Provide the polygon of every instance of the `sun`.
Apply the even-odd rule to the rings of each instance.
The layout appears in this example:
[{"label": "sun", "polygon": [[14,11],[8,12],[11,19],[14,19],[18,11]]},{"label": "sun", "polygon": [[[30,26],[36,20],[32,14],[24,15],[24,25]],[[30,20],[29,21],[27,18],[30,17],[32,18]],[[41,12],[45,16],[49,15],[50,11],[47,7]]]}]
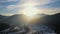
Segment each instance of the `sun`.
[{"label": "sun", "polygon": [[22,11],[21,13],[27,16],[31,16],[30,17],[36,14],[38,14],[38,10],[39,11],[35,6],[34,8],[35,4],[36,3],[25,3],[23,6],[25,7]]},{"label": "sun", "polygon": [[22,15],[23,14],[27,16],[32,16],[36,14],[37,14],[38,9],[37,11],[36,8],[26,8],[22,11]]},{"label": "sun", "polygon": [[22,9],[20,13],[26,16],[22,17],[25,19],[22,19],[26,22],[24,23],[28,23],[26,24],[30,23],[30,22],[33,18],[34,20],[36,16],[35,15],[39,13],[40,9],[39,11],[35,6],[36,6],[36,3],[32,2],[27,2],[29,3],[24,3],[22,6],[25,8],[23,9]]}]

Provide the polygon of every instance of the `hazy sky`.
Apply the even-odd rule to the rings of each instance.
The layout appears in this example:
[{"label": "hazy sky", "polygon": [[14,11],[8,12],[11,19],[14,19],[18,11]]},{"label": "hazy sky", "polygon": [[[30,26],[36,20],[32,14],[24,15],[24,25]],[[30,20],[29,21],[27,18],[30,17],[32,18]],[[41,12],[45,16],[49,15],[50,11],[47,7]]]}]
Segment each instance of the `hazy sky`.
[{"label": "hazy sky", "polygon": [[22,12],[20,11],[24,9],[23,5],[24,6],[23,4],[30,2],[34,2],[36,4],[33,6],[40,10],[40,12],[47,14],[49,14],[60,13],[60,0],[0,0],[0,14],[9,15],[16,14],[20,12]]}]

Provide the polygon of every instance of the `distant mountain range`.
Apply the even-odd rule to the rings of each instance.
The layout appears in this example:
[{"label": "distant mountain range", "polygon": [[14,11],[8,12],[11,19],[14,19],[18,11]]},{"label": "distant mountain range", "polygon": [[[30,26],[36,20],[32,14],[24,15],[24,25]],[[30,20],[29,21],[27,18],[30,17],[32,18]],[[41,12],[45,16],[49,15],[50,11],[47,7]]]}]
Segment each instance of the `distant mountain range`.
[{"label": "distant mountain range", "polygon": [[21,23],[22,19],[23,14],[22,16],[22,14],[18,14],[11,16],[5,20],[1,21],[4,23],[11,24],[15,24],[16,26],[17,23]]},{"label": "distant mountain range", "polygon": [[[40,15],[39,13],[38,16],[40,16],[43,15],[43,18],[42,18],[43,21],[40,21],[41,19],[39,19],[37,24],[39,25],[39,24],[41,24],[41,23],[51,28],[51,29],[55,30],[55,32],[57,32],[59,34],[60,33],[60,13],[57,14],[54,14],[54,15],[45,15],[45,14],[42,14]],[[25,16],[21,14],[17,14],[12,16],[2,16],[2,15],[0,15],[0,31],[4,30],[4,29],[6,29],[6,26],[7,26],[7,28],[10,28],[10,24],[11,24],[15,26],[15,25],[22,25],[22,22],[23,20],[21,20],[22,19],[22,16]],[[6,26],[3,26],[3,25],[6,25]],[[1,30],[2,27],[3,29]],[[3,24],[2,26],[1,24]],[[14,25],[14,24],[16,24]],[[20,24],[19,24],[20,23]],[[9,24],[9,25],[8,24]],[[8,25],[8,26],[7,25]],[[3,27],[4,27],[4,28]]]},{"label": "distant mountain range", "polygon": [[7,19],[9,16],[4,16],[0,15],[0,21]]}]

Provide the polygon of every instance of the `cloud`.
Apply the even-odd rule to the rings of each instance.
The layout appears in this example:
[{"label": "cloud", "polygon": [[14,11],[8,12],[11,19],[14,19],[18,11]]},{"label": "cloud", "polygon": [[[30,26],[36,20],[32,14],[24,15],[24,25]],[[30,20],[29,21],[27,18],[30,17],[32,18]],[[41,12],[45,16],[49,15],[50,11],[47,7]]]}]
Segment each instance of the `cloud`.
[{"label": "cloud", "polygon": [[[12,10],[16,8],[20,10],[16,10],[19,12],[23,9],[24,9],[24,7],[25,3],[28,3],[32,1],[34,4],[34,2],[38,4],[36,5],[40,5],[38,6],[42,5],[43,5],[56,2],[57,1],[59,0],[21,0],[21,2],[24,2],[24,3],[16,5],[10,5],[6,7],[8,10]],[[40,13],[51,14],[59,13],[60,11],[59,9],[60,9],[60,8],[55,8],[56,9],[48,8],[49,9],[45,8],[38,8],[40,11]],[[32,4],[32,3],[31,2],[31,4]],[[42,7],[43,7],[44,6],[42,6]],[[56,13],[56,11],[57,11],[57,12]]]},{"label": "cloud", "polygon": [[46,8],[60,8],[60,0],[55,0],[57,1],[53,2],[40,6],[41,5],[36,6],[39,8],[41,7]]},{"label": "cloud", "polygon": [[52,9],[52,8],[47,9],[45,8],[41,8],[40,11],[40,13],[42,13],[50,15],[58,13],[60,13],[60,8],[56,8]]},{"label": "cloud", "polygon": [[[7,7],[4,10],[6,9],[7,11],[10,11],[12,13],[13,12],[13,13],[17,13],[13,11],[13,10],[17,10],[18,13],[22,10],[23,10],[28,3],[29,5],[31,4],[35,6],[38,6],[38,7],[34,7],[40,10],[40,13],[45,13],[45,14],[54,14],[54,13],[60,13],[60,8],[54,8],[53,10],[52,7],[47,9],[47,7],[44,7],[45,5],[49,7],[50,5],[49,4],[53,3],[52,5],[53,5],[53,8],[55,5],[53,5],[54,4],[54,2],[60,1],[59,0],[0,0],[0,6],[1,6],[1,4],[5,4],[2,6]],[[17,4],[15,4],[16,2]],[[7,6],[5,6],[6,4]],[[48,4],[48,5],[45,4]],[[11,2],[9,3],[9,2]],[[40,6],[42,6],[40,7]],[[18,2],[17,1],[18,1]],[[30,2],[31,2],[31,3]],[[30,4],[29,3],[30,3]],[[59,5],[59,4],[58,4]],[[49,5],[49,6],[48,6]],[[2,7],[1,7],[2,8]],[[18,9],[18,10],[17,9]],[[12,10],[12,11],[11,11]]]},{"label": "cloud", "polygon": [[37,2],[41,5],[43,5],[56,2],[60,0],[38,0]]},{"label": "cloud", "polygon": [[42,5],[47,4],[53,1],[49,0],[37,0],[35,1],[39,4],[37,5]]},{"label": "cloud", "polygon": [[[41,5],[47,4],[53,2],[51,0],[19,0],[18,1],[22,3],[18,3],[18,5],[8,5],[6,8],[10,10],[15,8],[19,8],[19,9],[24,7],[24,4],[27,3],[31,2],[36,3],[35,4],[40,6]],[[13,2],[11,1],[16,2],[17,0],[6,0],[8,2]],[[31,3],[31,4],[32,4],[33,3]],[[4,0],[3,0],[3,1],[4,1]]]},{"label": "cloud", "polygon": [[21,5],[10,5],[5,8],[9,10],[18,9],[23,9],[23,6]]},{"label": "cloud", "polygon": [[6,9],[11,10],[12,10],[16,8],[18,8],[14,5],[10,5],[6,7]]},{"label": "cloud", "polygon": [[18,0],[7,0],[7,2],[16,2]]},{"label": "cloud", "polygon": [[39,5],[44,5],[50,3],[57,1],[59,0],[20,0],[25,3],[30,2],[34,2],[38,4]]},{"label": "cloud", "polygon": [[19,0],[17,0],[0,0],[0,2],[15,2]]}]

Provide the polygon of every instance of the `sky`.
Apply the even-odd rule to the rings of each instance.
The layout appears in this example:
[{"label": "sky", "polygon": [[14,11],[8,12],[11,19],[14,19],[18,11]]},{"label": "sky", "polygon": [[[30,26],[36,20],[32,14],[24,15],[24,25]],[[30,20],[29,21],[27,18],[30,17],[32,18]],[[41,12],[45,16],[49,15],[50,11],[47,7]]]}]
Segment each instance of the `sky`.
[{"label": "sky", "polygon": [[18,14],[24,10],[29,8],[27,7],[33,7],[39,10],[40,13],[49,14],[51,14],[60,13],[60,0],[0,0],[0,14],[5,15],[9,15]]}]

